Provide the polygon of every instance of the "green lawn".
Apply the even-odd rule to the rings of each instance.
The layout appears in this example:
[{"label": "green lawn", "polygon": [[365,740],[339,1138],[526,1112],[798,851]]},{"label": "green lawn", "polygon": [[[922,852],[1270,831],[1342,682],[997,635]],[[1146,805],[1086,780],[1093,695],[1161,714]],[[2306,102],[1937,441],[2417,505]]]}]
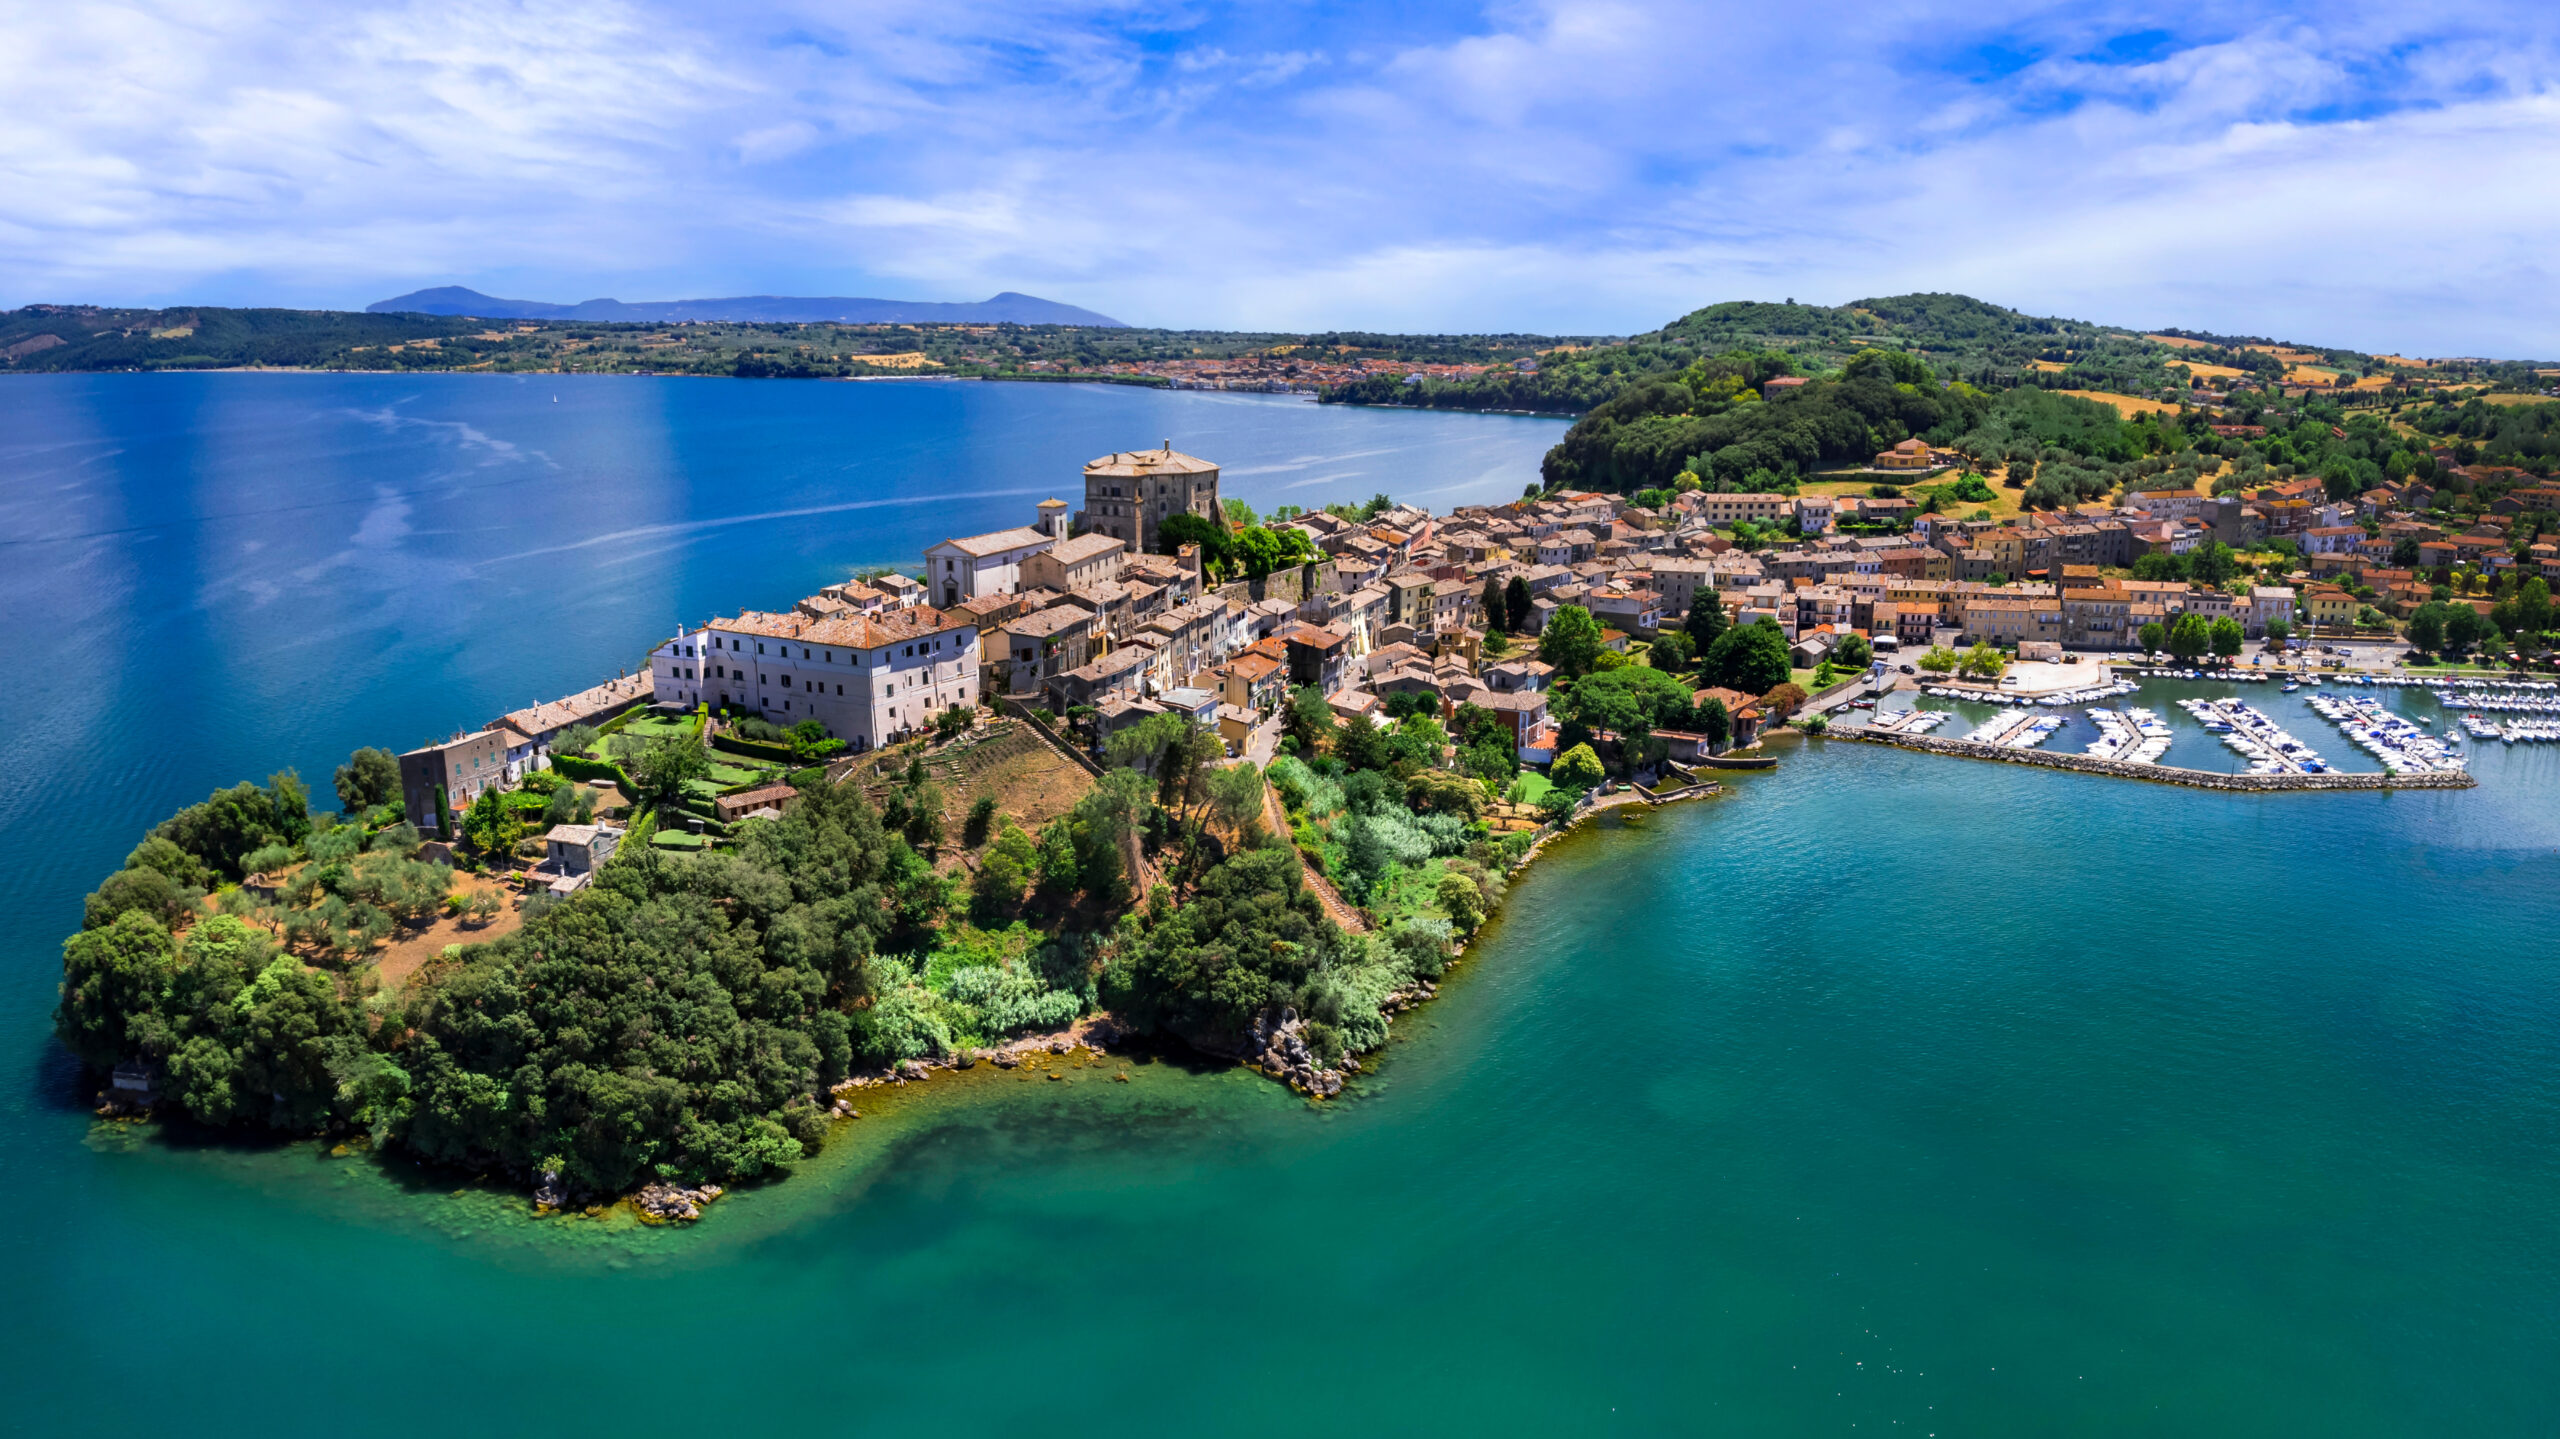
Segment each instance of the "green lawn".
[{"label": "green lawn", "polygon": [[1508,796],[1513,803],[1532,806],[1537,805],[1555,786],[1545,774],[1532,770],[1524,770],[1514,781]]},{"label": "green lawn", "polygon": [[635,736],[645,741],[687,734],[692,723],[686,718],[633,718],[624,724],[619,733]]}]

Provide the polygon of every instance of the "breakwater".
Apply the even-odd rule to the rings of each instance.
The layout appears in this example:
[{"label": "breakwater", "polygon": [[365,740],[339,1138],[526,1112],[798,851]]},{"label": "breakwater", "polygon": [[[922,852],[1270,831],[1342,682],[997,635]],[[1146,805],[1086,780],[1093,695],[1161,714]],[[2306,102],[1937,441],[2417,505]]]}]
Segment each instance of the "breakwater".
[{"label": "breakwater", "polygon": [[2100,759],[2085,755],[2012,749],[1958,739],[1840,729],[1831,731],[1829,736],[1967,758],[2031,765],[2223,791],[2248,792],[2313,790],[2358,791],[2401,789],[2468,789],[2478,783],[2470,774],[2461,771],[2395,775],[2382,773],[2255,774],[2218,772]]}]

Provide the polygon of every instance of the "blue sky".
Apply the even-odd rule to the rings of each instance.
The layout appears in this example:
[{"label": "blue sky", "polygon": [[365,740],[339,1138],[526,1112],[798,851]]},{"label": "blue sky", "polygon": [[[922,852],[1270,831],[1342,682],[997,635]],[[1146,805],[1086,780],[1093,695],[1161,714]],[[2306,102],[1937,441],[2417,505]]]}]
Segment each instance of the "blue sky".
[{"label": "blue sky", "polygon": [[1725,298],[1847,299],[1913,290],[1959,290],[2029,310],[2134,325],[2184,325],[2431,355],[2560,356],[2560,21],[2547,6],[1927,3],[1849,5],[1012,3],[888,0],[858,5],[581,3],[0,0],[0,299],[354,306],[430,283],[550,300],[788,293],[967,299],[1015,288],[1155,325],[1629,333]]}]

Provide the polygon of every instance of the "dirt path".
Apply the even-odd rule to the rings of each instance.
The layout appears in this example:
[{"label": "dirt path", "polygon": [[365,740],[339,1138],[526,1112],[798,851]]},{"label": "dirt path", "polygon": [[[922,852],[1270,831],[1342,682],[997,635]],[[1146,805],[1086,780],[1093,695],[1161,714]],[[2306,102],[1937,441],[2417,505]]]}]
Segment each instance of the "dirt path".
[{"label": "dirt path", "polygon": [[[1334,922],[1347,932],[1357,934],[1369,933],[1370,925],[1342,897],[1310,859],[1292,843],[1292,848],[1300,862],[1305,883]],[[1286,839],[1291,833],[1286,816],[1272,787],[1266,782],[1262,788],[1265,820],[1275,834]]]}]

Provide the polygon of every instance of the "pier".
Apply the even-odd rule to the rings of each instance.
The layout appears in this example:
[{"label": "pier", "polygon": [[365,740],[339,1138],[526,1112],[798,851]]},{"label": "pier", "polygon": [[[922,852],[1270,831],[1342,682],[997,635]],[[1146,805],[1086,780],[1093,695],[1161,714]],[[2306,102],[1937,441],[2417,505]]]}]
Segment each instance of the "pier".
[{"label": "pier", "polygon": [[1829,732],[1831,737],[1974,759],[2001,761],[2232,792],[2298,791],[2365,791],[2403,789],[2469,789],[2478,782],[2466,772],[2346,774],[2336,772],[2226,773],[2095,758],[2085,755],[2012,748],[1921,735],[1841,729]]}]

